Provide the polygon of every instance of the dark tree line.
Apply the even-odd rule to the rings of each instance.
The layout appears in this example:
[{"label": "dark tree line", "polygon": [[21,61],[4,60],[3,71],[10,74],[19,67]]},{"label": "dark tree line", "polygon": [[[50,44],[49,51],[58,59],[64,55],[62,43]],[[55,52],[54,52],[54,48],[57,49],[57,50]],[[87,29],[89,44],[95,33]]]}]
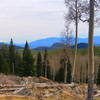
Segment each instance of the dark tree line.
[{"label": "dark tree line", "polygon": [[28,43],[26,42],[23,52],[22,56],[15,47],[13,43],[13,41],[11,38],[10,44],[9,46],[5,45],[2,46],[0,50],[0,73],[8,74],[12,74],[20,76],[31,76],[35,75],[34,59],[30,49]]},{"label": "dark tree line", "polygon": [[[68,55],[66,51],[68,51],[69,50],[64,48],[62,52],[63,52],[62,55],[58,61],[58,58],[54,59],[49,57],[50,56],[47,49],[41,52],[38,52],[36,59],[34,58],[30,48],[29,47],[28,42],[26,42],[23,52],[19,52],[16,48],[13,43],[13,41],[11,38],[10,44],[9,46],[5,45],[2,45],[1,49],[0,47],[0,73],[3,73],[7,75],[9,74],[13,74],[19,76],[35,76],[39,77],[42,76],[55,81],[67,83],[71,83],[72,77],[72,67],[71,60]],[[80,83],[87,83],[88,81],[86,76],[86,79],[82,76],[83,70],[80,65]],[[99,67],[97,75],[97,79],[95,79],[98,86],[99,84],[100,86],[100,67]],[[59,66],[59,70],[57,71],[53,70],[52,67],[50,60],[52,60],[54,66],[53,67],[55,67],[54,69],[58,66]],[[87,66],[88,68],[88,63]],[[78,82],[77,80],[76,82]],[[57,63],[59,64],[56,64]]]},{"label": "dark tree line", "polygon": [[[47,49],[45,49],[44,52],[43,57],[41,53],[42,52],[38,52],[36,65],[37,71],[37,77],[38,77],[42,76],[50,79],[56,81],[61,82],[65,82],[64,79],[65,81],[64,76],[65,78],[65,69],[67,71],[66,76],[68,77],[66,77],[66,83],[70,83],[71,81],[71,77],[72,67],[70,63],[70,62],[69,58],[66,64],[66,59],[62,58],[61,57],[60,62],[57,63],[61,63],[58,65],[60,65],[60,69],[56,72],[55,73],[55,77],[54,75],[53,71],[52,73],[51,65],[49,61],[49,57]],[[57,62],[55,61],[54,61],[52,62]],[[67,70],[66,68],[67,65]],[[56,67],[55,65],[54,67]]]},{"label": "dark tree line", "polygon": [[46,50],[45,48],[44,53],[42,58],[41,52],[38,52],[36,64],[36,71],[37,77],[43,76],[44,77],[51,79],[51,73],[49,61],[47,48]]},{"label": "dark tree line", "polygon": [[[60,60],[57,59],[53,59],[53,62],[56,62],[58,60],[58,63],[60,64],[55,64],[53,67],[55,67],[59,65],[59,70],[55,72],[53,70],[52,72],[52,64],[50,63],[50,59],[48,53],[47,49],[46,51],[45,49],[44,52],[38,52],[37,56],[36,65],[36,70],[37,68],[36,73],[37,77],[38,77],[42,76],[58,82],[64,82],[65,84],[65,71],[66,73],[66,83],[71,83],[72,77],[72,69],[71,58],[70,60],[68,56],[66,61],[66,56],[65,58],[63,54],[62,56],[64,57],[60,57]],[[78,71],[76,74],[80,73],[79,80],[76,80],[76,83],[80,83],[80,84],[89,82],[88,81],[88,65],[85,61],[84,63],[86,63],[86,74],[85,76],[83,72],[84,72],[82,65],[80,65],[79,73]],[[98,85],[100,85],[100,66],[98,70],[97,77],[95,79],[96,81],[94,82]],[[48,65],[48,66],[45,70],[45,61],[47,61]],[[45,56],[46,58],[48,60],[45,60]],[[65,55],[64,51],[63,52]],[[47,75],[44,74],[46,73]],[[67,69],[66,67],[67,65]],[[46,71],[48,72],[45,72]]]}]

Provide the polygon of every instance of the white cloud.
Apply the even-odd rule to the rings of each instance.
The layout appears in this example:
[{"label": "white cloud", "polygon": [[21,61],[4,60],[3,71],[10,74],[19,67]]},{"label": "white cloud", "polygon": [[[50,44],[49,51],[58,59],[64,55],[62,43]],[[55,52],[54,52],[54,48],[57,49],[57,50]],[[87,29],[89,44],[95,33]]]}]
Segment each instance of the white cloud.
[{"label": "white cloud", "polygon": [[60,32],[64,29],[64,21],[63,17],[65,8],[64,7],[64,1],[62,0],[0,0],[0,39],[8,41],[11,37],[14,38],[15,42],[24,42],[25,40],[29,40],[29,41],[38,39],[43,37],[54,36],[58,36]]},{"label": "white cloud", "polygon": [[[64,29],[64,13],[65,9],[64,0],[0,0],[0,40],[9,41],[11,37],[14,38],[15,42],[24,42],[26,40],[31,41],[42,38],[47,37],[54,36],[58,36]],[[85,33],[84,30],[86,30],[86,26],[82,26],[81,24],[80,28],[80,32]],[[83,36],[85,35],[81,35],[79,36]]]}]

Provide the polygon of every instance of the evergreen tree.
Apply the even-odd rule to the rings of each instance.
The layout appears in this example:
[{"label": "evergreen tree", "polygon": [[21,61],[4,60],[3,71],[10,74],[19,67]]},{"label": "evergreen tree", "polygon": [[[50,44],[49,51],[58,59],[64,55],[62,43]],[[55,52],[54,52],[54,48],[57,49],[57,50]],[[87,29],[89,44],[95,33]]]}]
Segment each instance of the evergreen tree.
[{"label": "evergreen tree", "polygon": [[44,58],[43,71],[44,77],[49,78],[51,78],[50,66],[49,65],[48,52],[46,48],[45,49],[44,54]]},{"label": "evergreen tree", "polygon": [[0,50],[0,73],[2,73],[2,70],[3,58]]},{"label": "evergreen tree", "polygon": [[[64,59],[60,59],[62,60],[60,62],[61,66],[59,70],[56,75],[56,81],[60,82],[64,82],[64,77],[65,75],[64,75],[66,63]],[[71,83],[72,75],[71,77],[72,71],[72,67],[70,63],[70,60],[68,60],[67,65],[67,73],[65,74],[67,74],[66,77],[67,75],[66,79],[67,83]]]},{"label": "evergreen tree", "polygon": [[22,66],[22,58],[20,54],[19,55],[18,51],[16,51],[15,56],[15,75],[22,76],[23,67]]},{"label": "evergreen tree", "polygon": [[62,58],[60,62],[61,66],[59,70],[56,74],[56,81],[60,82],[64,82],[64,66],[65,64],[63,59]]},{"label": "evergreen tree", "polygon": [[97,75],[97,85],[100,85],[100,64],[99,67]]},{"label": "evergreen tree", "polygon": [[10,67],[9,54],[8,46],[6,45],[2,45],[0,52],[0,72],[6,74],[10,74]]},{"label": "evergreen tree", "polygon": [[70,61],[71,60],[68,60],[67,67],[67,83],[71,83],[72,75],[72,67]]},{"label": "evergreen tree", "polygon": [[51,70],[50,65],[48,63],[47,70],[47,77],[48,79],[52,79]]},{"label": "evergreen tree", "polygon": [[47,59],[48,55],[47,50],[45,47],[44,56],[44,76],[47,77],[47,70],[48,58]]},{"label": "evergreen tree", "polygon": [[64,82],[64,68],[62,67],[61,66],[59,70],[56,74],[56,81],[60,82]]},{"label": "evergreen tree", "polygon": [[13,43],[13,40],[11,39],[9,47],[9,53],[10,65],[10,70],[13,75],[15,72],[15,54],[16,50],[15,52],[15,47]]},{"label": "evergreen tree", "polygon": [[80,83],[83,83],[82,78],[82,69],[83,71],[82,66],[81,64],[80,69]]},{"label": "evergreen tree", "polygon": [[88,66],[88,62],[86,62],[86,70],[87,68],[86,73],[86,83],[88,83],[88,69],[89,71]]},{"label": "evergreen tree", "polygon": [[6,67],[7,69],[6,62],[6,57],[5,59],[2,53],[2,51],[0,51],[0,73],[6,73],[7,72]]},{"label": "evergreen tree", "polygon": [[26,76],[33,76],[35,74],[34,67],[34,60],[30,49],[27,41],[26,42],[25,47],[23,53],[23,75]]},{"label": "evergreen tree", "polygon": [[42,71],[43,73],[42,69],[43,71],[42,66],[43,66],[42,63],[42,57],[40,51],[37,56],[36,69],[37,69],[36,72],[37,70],[36,74],[37,72],[37,77],[42,76]]}]

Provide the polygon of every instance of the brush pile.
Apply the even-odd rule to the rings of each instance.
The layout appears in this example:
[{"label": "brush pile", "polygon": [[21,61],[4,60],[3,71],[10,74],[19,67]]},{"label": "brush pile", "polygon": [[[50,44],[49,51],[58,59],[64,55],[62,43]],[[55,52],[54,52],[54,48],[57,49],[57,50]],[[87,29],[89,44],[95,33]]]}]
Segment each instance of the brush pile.
[{"label": "brush pile", "polygon": [[[37,100],[84,100],[86,98],[87,90],[87,85],[85,84],[81,85],[77,84],[68,84],[58,83],[43,77],[38,77],[40,78],[34,77],[22,77],[12,76],[8,76],[1,74],[0,77],[0,96],[5,95],[10,96],[8,95],[15,96],[21,96],[32,97],[36,99]],[[97,98],[98,97],[100,96],[100,90],[98,90],[96,86],[94,86],[95,89],[94,94]]]}]

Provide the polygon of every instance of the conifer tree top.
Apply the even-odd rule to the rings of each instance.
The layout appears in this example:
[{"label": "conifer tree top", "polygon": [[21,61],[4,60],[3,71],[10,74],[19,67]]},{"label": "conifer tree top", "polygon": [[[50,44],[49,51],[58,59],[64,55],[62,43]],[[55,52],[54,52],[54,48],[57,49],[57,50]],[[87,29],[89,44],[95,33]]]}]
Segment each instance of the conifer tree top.
[{"label": "conifer tree top", "polygon": [[13,45],[13,39],[11,37],[10,45]]},{"label": "conifer tree top", "polygon": [[27,41],[26,40],[25,48],[29,48],[29,45]]}]

